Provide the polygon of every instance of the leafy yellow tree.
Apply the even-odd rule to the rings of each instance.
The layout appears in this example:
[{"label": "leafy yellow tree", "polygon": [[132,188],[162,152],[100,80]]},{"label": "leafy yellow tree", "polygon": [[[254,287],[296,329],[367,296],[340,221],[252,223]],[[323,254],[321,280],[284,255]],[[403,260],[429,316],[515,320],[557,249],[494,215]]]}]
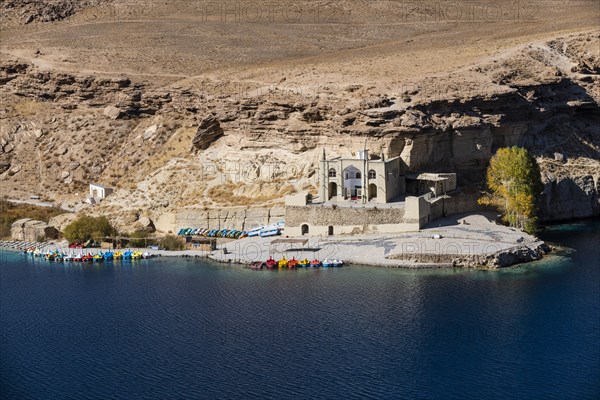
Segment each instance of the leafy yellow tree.
[{"label": "leafy yellow tree", "polygon": [[517,147],[500,148],[490,161],[487,173],[487,185],[489,192],[479,199],[479,204],[491,205],[500,209],[503,213],[503,219],[507,224],[533,234],[537,228],[537,199],[543,188],[538,164],[526,149]]}]

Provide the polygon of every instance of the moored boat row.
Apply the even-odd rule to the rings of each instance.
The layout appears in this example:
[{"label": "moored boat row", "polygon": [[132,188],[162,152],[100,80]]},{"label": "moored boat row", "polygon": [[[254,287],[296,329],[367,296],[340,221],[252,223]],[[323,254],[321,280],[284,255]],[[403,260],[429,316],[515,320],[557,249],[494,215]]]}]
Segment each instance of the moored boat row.
[{"label": "moored boat row", "polygon": [[190,236],[217,237],[237,239],[248,237],[254,237],[258,236],[263,237],[267,237],[281,235],[284,228],[284,222],[280,222],[275,224],[254,228],[250,230],[222,229],[196,228],[182,228],[178,230],[177,235],[182,236]]},{"label": "moored boat row", "polygon": [[247,232],[238,230],[217,229],[195,228],[182,228],[176,233],[180,236],[189,236],[196,235],[194,236],[213,237],[219,237],[226,238],[239,239],[247,236]]},{"label": "moored boat row", "polygon": [[284,229],[284,225],[283,221],[278,223],[266,226],[263,226],[252,229],[247,232],[247,237],[256,237],[258,236],[263,237],[267,237],[281,235]]},{"label": "moored boat row", "polygon": [[315,259],[311,261],[307,259],[297,260],[294,258],[288,260],[284,256],[281,260],[276,260],[271,257],[264,262],[260,261],[253,262],[248,265],[248,268],[256,270],[265,269],[287,269],[306,268],[310,267],[314,268],[325,267],[325,268],[332,267],[340,267],[344,265],[344,261],[336,259],[332,260],[326,259],[322,261]]},{"label": "moored boat row", "polygon": [[82,262],[100,262],[116,260],[149,259],[155,256],[149,252],[133,251],[119,251],[115,252],[109,251],[103,252],[101,251],[95,254],[82,252],[78,253],[64,253],[58,250],[48,251],[43,251],[38,248],[30,248],[22,251],[23,253],[35,257],[43,258],[49,261]]},{"label": "moored boat row", "polygon": [[6,248],[19,251],[26,251],[31,248],[35,248],[37,246],[46,246],[37,242],[22,241],[14,240],[0,240],[0,248]]}]

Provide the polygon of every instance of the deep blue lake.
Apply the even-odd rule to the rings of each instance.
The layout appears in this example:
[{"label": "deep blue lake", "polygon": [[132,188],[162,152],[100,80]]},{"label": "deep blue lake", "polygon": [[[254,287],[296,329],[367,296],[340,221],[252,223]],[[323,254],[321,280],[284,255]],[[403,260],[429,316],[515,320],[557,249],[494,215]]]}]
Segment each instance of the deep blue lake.
[{"label": "deep blue lake", "polygon": [[75,399],[358,398],[467,399],[600,399],[600,225],[599,221],[553,226],[543,237],[574,249],[546,257],[543,261],[499,271],[449,270],[411,271],[352,266],[330,270],[252,271],[236,266],[215,265],[191,259],[160,259],[102,265],[61,265],[3,251],[0,272],[0,399]]}]

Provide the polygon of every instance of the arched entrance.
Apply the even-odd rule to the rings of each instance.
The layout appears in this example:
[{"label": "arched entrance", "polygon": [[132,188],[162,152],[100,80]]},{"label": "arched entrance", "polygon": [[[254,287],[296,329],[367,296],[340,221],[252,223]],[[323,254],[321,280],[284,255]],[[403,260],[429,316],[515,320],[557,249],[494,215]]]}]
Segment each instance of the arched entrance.
[{"label": "arched entrance", "polygon": [[337,196],[337,190],[338,192],[337,183],[335,182],[331,182],[329,183],[328,194],[329,194],[328,198],[329,200]]},{"label": "arched entrance", "polygon": [[362,175],[359,169],[351,165],[343,170],[343,194],[345,199],[351,198],[352,199],[356,199],[360,197],[363,193],[362,188]]},{"label": "arched entrance", "polygon": [[301,227],[301,234],[303,235],[307,235],[309,232],[309,228],[307,224],[303,224]]},{"label": "arched entrance", "polygon": [[329,226],[328,229],[328,235],[331,236],[334,234],[334,228],[333,226]]},{"label": "arched entrance", "polygon": [[369,184],[369,200],[377,198],[377,185],[373,183]]}]

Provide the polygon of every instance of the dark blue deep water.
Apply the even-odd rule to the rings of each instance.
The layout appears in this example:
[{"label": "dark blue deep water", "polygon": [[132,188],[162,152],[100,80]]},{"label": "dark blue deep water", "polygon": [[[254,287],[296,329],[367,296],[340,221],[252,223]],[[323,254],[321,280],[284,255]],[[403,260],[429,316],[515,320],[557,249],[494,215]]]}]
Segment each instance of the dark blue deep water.
[{"label": "dark blue deep water", "polygon": [[49,399],[318,398],[505,399],[600,399],[600,223],[589,222],[552,227],[544,237],[574,250],[546,257],[542,262],[500,271],[439,270],[414,271],[356,267],[315,271],[256,272],[233,266],[221,266],[183,259],[164,259],[100,266],[63,266],[3,252],[0,273],[0,398],[5,399]]}]

